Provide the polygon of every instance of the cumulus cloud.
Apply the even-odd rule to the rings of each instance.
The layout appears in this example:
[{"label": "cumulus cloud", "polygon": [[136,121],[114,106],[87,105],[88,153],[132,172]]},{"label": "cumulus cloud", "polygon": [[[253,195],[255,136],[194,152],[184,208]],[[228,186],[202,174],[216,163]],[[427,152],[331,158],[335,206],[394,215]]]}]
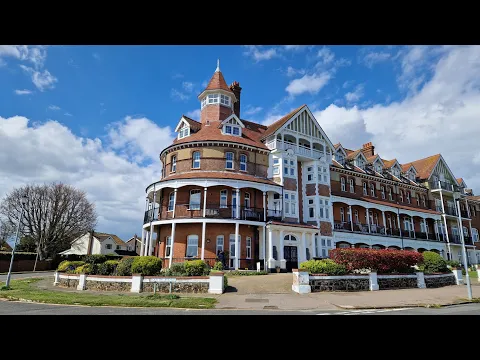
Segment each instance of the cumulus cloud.
[{"label": "cumulus cloud", "polygon": [[375,64],[386,61],[387,60],[391,58],[391,54],[387,52],[368,52],[361,60],[368,68],[372,68]]},{"label": "cumulus cloud", "polygon": [[243,114],[247,116],[251,116],[256,114],[262,111],[263,109],[264,108],[257,106],[259,107],[253,107],[255,106],[248,105],[244,111],[243,110]]},{"label": "cumulus cloud", "polygon": [[27,95],[32,94],[32,91],[30,90],[25,89],[23,90],[18,90],[18,89],[13,92],[17,95]]},{"label": "cumulus cloud", "polygon": [[39,71],[34,69],[34,68],[23,65],[19,66],[27,73],[31,75],[32,82],[36,86],[38,90],[43,91],[47,89],[53,89],[58,79],[54,76],[47,70]]},{"label": "cumulus cloud", "polygon": [[[161,171],[158,155],[165,145],[171,143],[172,136],[170,127],[160,127],[149,119],[128,117],[121,121],[111,125],[103,141],[98,138],[78,137],[67,127],[55,121],[48,121],[37,125],[21,115],[8,118],[0,117],[0,132],[2,139],[0,143],[0,193],[2,197],[13,188],[29,183],[39,183],[60,181],[71,184],[87,192],[89,199],[95,203],[99,217],[98,231],[112,232],[126,240],[135,233],[140,234],[141,230],[145,200],[144,190],[149,183],[160,179]],[[134,159],[124,156],[131,151],[136,152],[138,156]]]},{"label": "cumulus cloud", "polygon": [[258,62],[265,60],[269,60],[279,55],[276,48],[269,48],[267,49],[261,46],[257,45],[246,45],[245,48],[244,55],[250,57],[256,61],[257,62]]},{"label": "cumulus cloud", "polygon": [[[365,142],[372,141],[383,158],[398,158],[400,162],[408,162],[435,154],[441,153],[456,176],[464,178],[468,186],[480,193],[480,147],[476,134],[480,134],[480,123],[478,119],[480,112],[480,46],[452,46],[431,49],[411,47],[399,54],[402,75],[409,84],[420,73],[419,69],[431,69],[432,74],[418,91],[411,93],[402,100],[385,105],[377,104],[361,110],[355,106],[349,108],[330,105],[325,110],[314,112],[315,116],[333,142],[340,142],[348,148],[359,148]],[[428,51],[434,52],[436,56],[429,56],[430,61],[425,60]]]},{"label": "cumulus cloud", "polygon": [[301,78],[292,80],[285,89],[290,95],[294,96],[299,95],[304,93],[317,94],[328,82],[332,77],[330,73],[326,72],[324,72],[317,74],[305,75]]},{"label": "cumulus cloud", "polygon": [[186,116],[198,121],[199,121],[201,113],[201,111],[200,109],[196,109],[191,111],[190,111],[185,114]]},{"label": "cumulus cloud", "polygon": [[348,101],[346,102],[353,103],[357,102],[363,97],[364,93],[364,88],[363,84],[358,84],[360,85],[357,85],[354,91],[346,93],[345,95],[345,99]]}]

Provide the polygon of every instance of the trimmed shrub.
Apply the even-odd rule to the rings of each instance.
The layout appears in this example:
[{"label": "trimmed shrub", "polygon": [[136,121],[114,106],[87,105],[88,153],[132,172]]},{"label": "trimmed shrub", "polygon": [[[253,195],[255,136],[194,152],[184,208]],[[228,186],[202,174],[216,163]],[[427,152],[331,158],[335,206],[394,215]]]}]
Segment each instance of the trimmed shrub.
[{"label": "trimmed shrub", "polygon": [[114,275],[119,262],[118,260],[108,260],[96,266],[98,266],[97,274],[100,275]]},{"label": "trimmed shrub", "polygon": [[222,262],[218,261],[214,264],[214,265],[213,269],[216,270],[222,271],[224,269],[223,266]]},{"label": "trimmed shrub", "polygon": [[455,260],[447,260],[446,262],[447,266],[449,266],[453,268],[461,268],[462,266],[460,262]]},{"label": "trimmed shrub", "polygon": [[422,270],[426,273],[441,273],[450,271],[447,266],[447,261],[440,255],[434,252],[429,251],[425,251],[423,254],[423,261],[418,268]]},{"label": "trimmed shrub", "polygon": [[225,273],[225,275],[232,276],[247,276],[264,275],[268,275],[268,272],[266,271],[245,271],[235,270],[233,271],[229,271]]},{"label": "trimmed shrub", "polygon": [[126,257],[119,261],[119,262],[116,268],[116,275],[119,276],[131,276],[132,274],[132,265],[136,257]]},{"label": "trimmed shrub", "polygon": [[60,263],[57,269],[57,271],[61,272],[72,273],[76,270],[76,268],[81,266],[85,264],[85,262],[83,261],[69,261],[65,260]]},{"label": "trimmed shrub", "polygon": [[81,266],[78,266],[74,271],[75,274],[95,274],[94,267],[96,267],[92,264],[85,264]]},{"label": "trimmed shrub", "polygon": [[103,263],[108,260],[106,256],[107,255],[99,254],[93,254],[91,255],[85,255],[83,259],[84,262],[90,264],[99,264]]},{"label": "trimmed shrub", "polygon": [[349,272],[356,270],[366,269],[380,273],[410,273],[414,272],[413,266],[422,262],[423,258],[423,254],[413,251],[386,249],[378,250],[374,249],[354,248],[337,248],[330,251],[330,256],[333,261],[338,264],[344,265]]},{"label": "trimmed shrub", "polygon": [[179,263],[172,263],[171,267],[167,270],[170,270],[170,274],[166,275],[169,276],[186,276],[187,274],[185,268],[185,263],[183,262]]},{"label": "trimmed shrub", "polygon": [[210,268],[206,262],[202,260],[189,260],[191,261],[186,261],[184,262],[185,274],[188,276],[205,276],[209,275],[210,271]]},{"label": "trimmed shrub", "polygon": [[162,260],[154,256],[143,256],[139,257],[134,257],[134,260],[132,264],[131,269],[132,274],[141,274],[145,276],[152,276],[159,275],[161,271],[162,267]]},{"label": "trimmed shrub", "polygon": [[335,263],[332,259],[315,260],[311,259],[300,264],[300,269],[306,270],[311,274],[324,274],[332,276],[339,276],[347,274],[347,268],[343,265]]}]

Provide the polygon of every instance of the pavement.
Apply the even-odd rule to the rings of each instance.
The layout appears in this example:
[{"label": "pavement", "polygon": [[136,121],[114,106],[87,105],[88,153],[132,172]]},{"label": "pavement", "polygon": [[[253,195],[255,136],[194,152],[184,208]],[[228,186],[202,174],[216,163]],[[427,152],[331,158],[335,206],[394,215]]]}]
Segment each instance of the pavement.
[{"label": "pavement", "polygon": [[[342,311],[375,309],[379,310],[400,309],[402,314],[407,309],[419,307],[437,307],[465,303],[468,296],[466,285],[452,286],[433,289],[409,289],[351,292],[323,292],[304,294],[297,294],[291,290],[293,274],[271,274],[262,276],[240,276],[228,278],[229,287],[225,293],[220,295],[204,294],[189,294],[184,296],[192,296],[213,297],[217,299],[216,309],[224,311],[254,311],[311,312],[325,313]],[[40,282],[36,285],[44,289],[69,292],[77,292],[77,290],[58,287],[53,286],[53,273],[39,273],[15,274],[13,278],[38,277],[47,277]],[[480,284],[476,281],[472,281],[472,293],[474,298],[480,298]],[[99,292],[103,294],[115,295],[115,292]],[[0,281],[4,281],[5,275],[0,275]],[[133,293],[122,293],[127,296]]]},{"label": "pavement", "polygon": [[[11,279],[17,279],[29,277],[53,277],[54,273],[54,271],[38,271],[34,272],[30,271],[31,272],[17,272],[11,273]],[[5,282],[7,278],[7,273],[0,273],[0,282]]]}]

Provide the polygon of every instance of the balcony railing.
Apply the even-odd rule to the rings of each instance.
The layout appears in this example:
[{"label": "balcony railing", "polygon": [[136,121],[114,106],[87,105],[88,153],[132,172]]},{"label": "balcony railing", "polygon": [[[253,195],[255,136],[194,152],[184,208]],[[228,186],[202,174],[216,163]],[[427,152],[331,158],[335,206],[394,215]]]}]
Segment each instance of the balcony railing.
[{"label": "balcony railing", "polygon": [[443,189],[443,190],[459,192],[463,193],[463,187],[461,187],[457,185],[442,181],[430,181],[429,184],[429,188],[432,190]]},{"label": "balcony railing", "polygon": [[453,207],[445,207],[445,213],[449,215],[455,216],[459,216],[457,214],[457,209]]},{"label": "balcony railing", "polygon": [[[444,241],[444,237],[440,234],[439,235],[431,233],[428,234],[428,240],[427,238],[427,234],[423,232],[416,232],[404,230],[392,229],[386,228],[383,226],[372,224],[370,226],[370,232],[369,229],[368,224],[354,223],[353,226],[353,233],[358,233],[381,236],[394,237],[400,237],[414,239],[418,239],[432,241]],[[339,231],[352,232],[352,226],[350,222],[334,222],[334,230]]]},{"label": "balcony railing", "polygon": [[[229,205],[211,204],[207,204],[205,211],[205,218],[222,219],[236,219],[252,221],[264,221],[264,209],[251,207],[239,206],[240,207]],[[204,218],[203,204],[177,204],[175,207],[175,218],[181,219],[190,218]],[[165,207],[159,217],[159,210],[155,208],[155,213],[151,210],[146,211],[144,217],[144,224],[152,220],[169,219],[173,219],[173,208],[171,212]],[[267,221],[281,219],[282,215],[281,210],[275,209],[267,209]]]},{"label": "balcony railing", "polygon": [[270,150],[278,149],[276,150],[283,150],[292,149],[295,154],[309,157],[318,158],[321,156],[326,155],[322,151],[309,147],[302,145],[298,145],[294,143],[287,142],[278,140],[272,140],[274,141],[267,142],[266,145]]},{"label": "balcony railing", "polygon": [[465,218],[469,218],[468,212],[464,210],[461,210],[461,217]]},{"label": "balcony railing", "polygon": [[[459,234],[455,234],[449,233],[449,241],[452,243],[458,244],[462,244],[461,240],[461,236]],[[471,236],[464,236],[465,245],[473,245],[473,240]]]}]

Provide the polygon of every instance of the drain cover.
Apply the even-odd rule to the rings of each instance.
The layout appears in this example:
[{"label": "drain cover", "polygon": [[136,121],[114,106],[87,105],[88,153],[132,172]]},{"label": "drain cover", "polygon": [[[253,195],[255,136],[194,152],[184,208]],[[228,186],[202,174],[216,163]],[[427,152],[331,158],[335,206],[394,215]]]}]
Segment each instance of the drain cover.
[{"label": "drain cover", "polygon": [[247,298],[246,297],[245,302],[256,302],[263,303],[261,302],[267,303],[270,301],[267,299],[251,298]]}]

